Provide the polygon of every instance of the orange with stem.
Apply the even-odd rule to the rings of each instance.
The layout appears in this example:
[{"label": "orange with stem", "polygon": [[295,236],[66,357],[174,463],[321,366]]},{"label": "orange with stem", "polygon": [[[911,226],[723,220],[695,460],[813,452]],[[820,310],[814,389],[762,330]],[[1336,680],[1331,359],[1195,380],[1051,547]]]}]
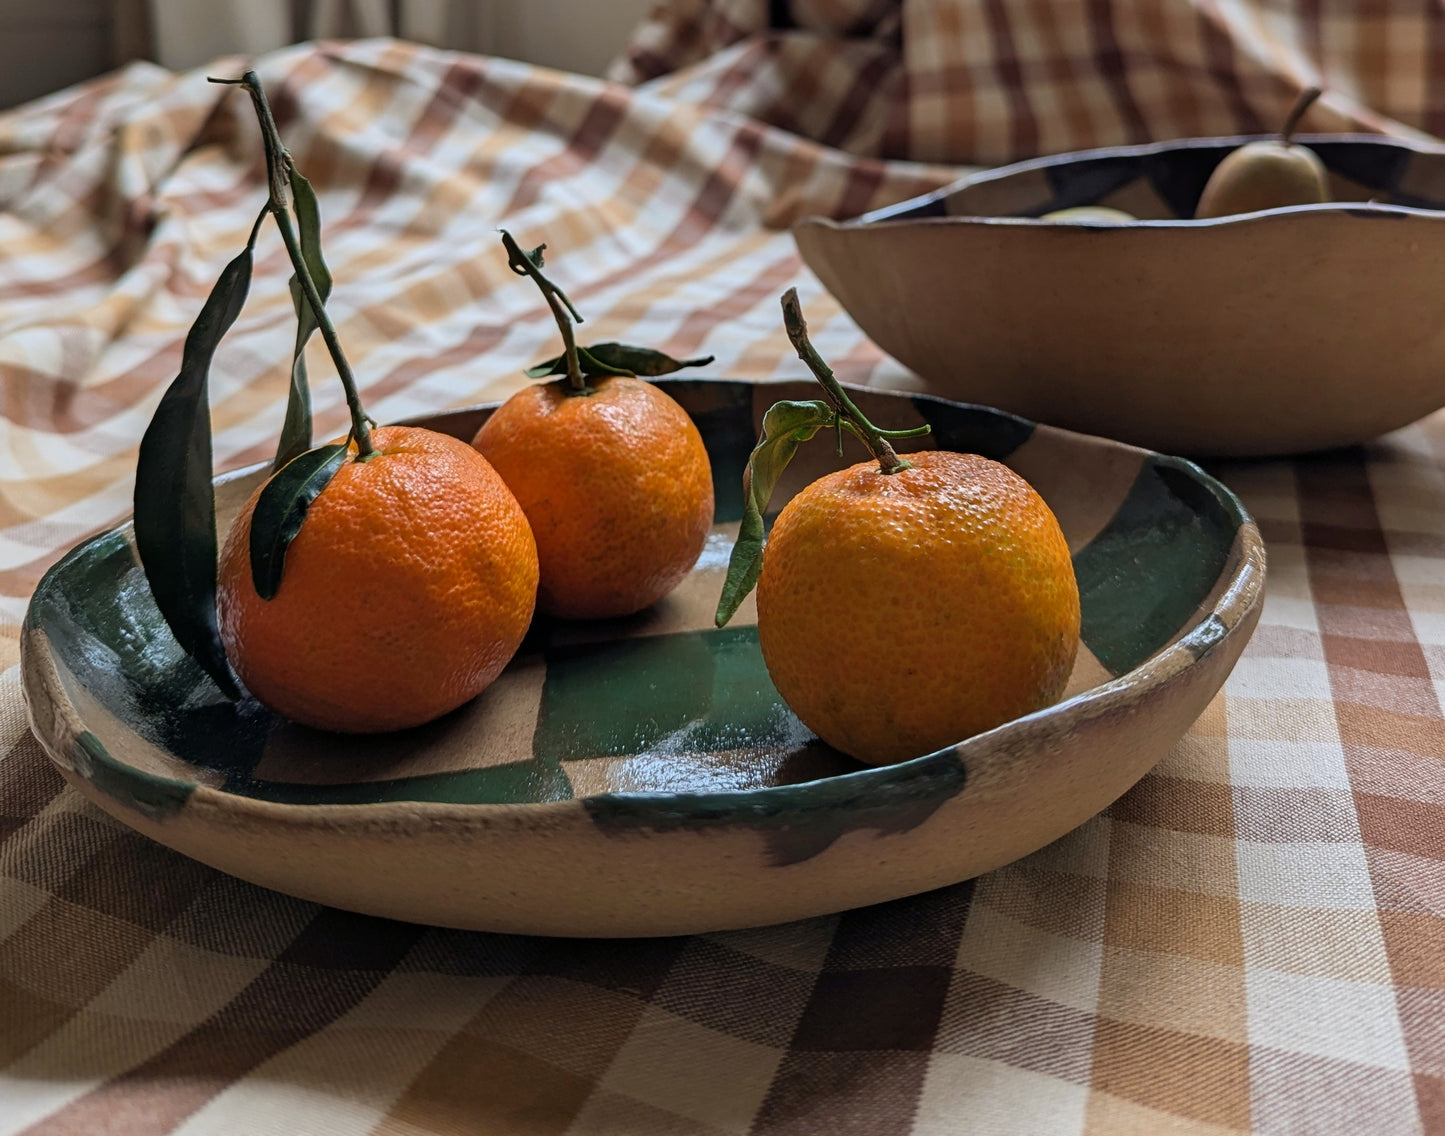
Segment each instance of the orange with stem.
[{"label": "orange with stem", "polygon": [[[1080,621],[1079,596],[1066,541],[1049,507],[1024,480],[1005,466],[977,455],[929,450],[900,458],[883,432],[864,417],[809,343],[795,291],[783,297],[789,336],[824,388],[827,403],[790,405],[819,408],[810,422],[789,424],[791,443],[823,427],[845,427],[865,442],[875,459],[823,477],[801,490],[779,513],[762,552],[757,584],[758,634],[763,657],[778,692],[803,723],[836,748],[866,762],[887,763],[925,754],[1057,701],[1067,682],[1077,647]],[[719,623],[731,616],[751,580],[753,552],[740,541],[719,612]],[[751,463],[750,507],[759,512],[757,479],[778,440],[765,437]]]},{"label": "orange with stem", "polygon": [[350,439],[303,453],[274,474],[242,507],[221,553],[217,594],[219,636],[240,678],[262,702],[298,722],[326,729],[353,732],[392,730],[422,724],[477,695],[497,677],[523,640],[534,607],[538,574],[535,542],[520,506],[488,462],[462,440],[419,428],[373,428],[287,209],[286,192],[290,164],[254,71],[241,80],[253,98],[266,142],[271,212],[276,218],[302,293],[338,371],[352,419]]},{"label": "orange with stem", "polygon": [[496,472],[466,442],[428,430],[382,426],[372,432],[373,452],[369,460],[345,460],[316,499],[286,553],[284,572],[274,596],[262,599],[254,583],[251,558],[252,520],[261,489],[246,503],[231,530],[220,560],[219,609],[221,635],[240,678],[259,700],[294,720],[320,728],[348,732],[388,731],[424,723],[472,699],[495,680],[522,642],[532,616],[537,584],[536,548],[522,510]]},{"label": "orange with stem", "polygon": [[576,345],[569,316],[580,319],[563,293],[541,272],[541,248],[525,253],[507,233],[502,234],[513,270],[537,280],[556,318],[565,346],[566,377],[520,390],[491,415],[472,443],[494,466],[516,496],[531,525],[537,544],[540,574],[538,608],[564,618],[591,619],[627,616],[659,601],[687,575],[703,549],[713,518],[714,504],[710,462],[700,432],[680,405],[656,386],[626,374],[585,377],[580,355],[592,356]]}]

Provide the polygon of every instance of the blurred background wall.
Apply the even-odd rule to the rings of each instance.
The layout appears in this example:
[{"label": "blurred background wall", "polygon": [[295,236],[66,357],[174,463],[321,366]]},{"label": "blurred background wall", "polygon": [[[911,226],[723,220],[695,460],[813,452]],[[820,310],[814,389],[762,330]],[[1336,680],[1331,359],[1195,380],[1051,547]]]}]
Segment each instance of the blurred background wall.
[{"label": "blurred background wall", "polygon": [[631,29],[647,12],[652,0],[0,0],[0,107],[12,106],[99,74],[134,59],[150,59],[176,71],[196,67],[217,56],[234,53],[257,54],[311,37],[392,35],[441,46],[507,57],[586,74],[600,74],[624,45]]}]

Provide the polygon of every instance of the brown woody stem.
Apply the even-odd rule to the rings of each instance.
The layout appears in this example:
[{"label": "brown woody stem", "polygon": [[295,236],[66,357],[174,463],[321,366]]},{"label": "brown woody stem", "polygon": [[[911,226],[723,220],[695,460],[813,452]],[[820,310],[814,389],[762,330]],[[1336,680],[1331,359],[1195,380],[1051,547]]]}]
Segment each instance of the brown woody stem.
[{"label": "brown woody stem", "polygon": [[376,453],[370,432],[370,420],[362,405],[354,376],[318,289],[306,265],[289,209],[289,174],[292,164],[292,157],[282,144],[277,126],[257,73],[248,69],[239,80],[210,78],[213,83],[244,86],[251,98],[261,127],[268,173],[268,202],[266,207],[275,220],[296,276],[309,305],[343,387],[352,422],[352,434],[358,448],[357,460],[366,460]]},{"label": "brown woody stem", "polygon": [[541,268],[542,253],[546,246],[541,245],[529,254],[522,249],[508,231],[501,230],[502,240],[508,255],[510,268],[518,274],[530,276],[542,292],[555,319],[564,344],[564,355],[570,394],[593,394],[582,372],[572,322],[585,322],[563,291],[544,274]]},{"label": "brown woody stem", "polygon": [[[854,404],[829,367],[810,342],[796,289],[788,288],[781,300],[786,331],[801,360],[807,365],[823,389],[829,402],[841,420],[847,423],[879,462],[880,472],[887,475],[911,468],[911,464],[898,456],[885,434],[871,423]],[[923,430],[895,432],[904,435],[927,432]]]},{"label": "brown woody stem", "polygon": [[1289,144],[1294,133],[1304,115],[1322,93],[1322,89],[1317,86],[1311,86],[1302,92],[1289,113],[1281,130],[1280,136],[1282,143]]}]

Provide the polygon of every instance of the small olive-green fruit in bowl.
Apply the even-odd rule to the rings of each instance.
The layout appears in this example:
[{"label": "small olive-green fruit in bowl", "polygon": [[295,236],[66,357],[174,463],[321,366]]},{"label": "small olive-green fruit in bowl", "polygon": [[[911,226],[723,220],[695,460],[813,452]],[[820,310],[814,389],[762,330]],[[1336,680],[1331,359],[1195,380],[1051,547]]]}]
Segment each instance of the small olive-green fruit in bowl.
[{"label": "small olive-green fruit in bowl", "polygon": [[[1227,157],[1259,137],[1194,139],[1062,154],[971,175],[944,189],[843,223],[810,217],[793,233],[805,261],[872,340],[913,372],[915,389],[1169,452],[1211,456],[1284,454],[1363,442],[1445,406],[1445,334],[1441,334],[1441,265],[1445,263],[1445,147],[1370,135],[1307,135],[1297,140],[1316,154],[1328,175],[1328,201],[1195,219],[1206,185]],[[1136,220],[1057,222],[1049,214],[1097,206],[1131,213]]]},{"label": "small olive-green fruit in bowl", "polygon": [[1330,199],[1329,177],[1325,166],[1313,149],[1291,141],[1300,119],[1321,93],[1320,87],[1311,87],[1304,92],[1291,110],[1278,138],[1248,142],[1226,156],[1215,169],[1205,186],[1195,212],[1195,218],[1205,219],[1282,207],[1323,203]]},{"label": "small olive-green fruit in bowl", "polygon": [[1133,215],[1125,211],[1105,206],[1079,206],[1053,211],[1042,215],[1041,220],[1049,221],[1087,223],[1125,223],[1137,220]]}]

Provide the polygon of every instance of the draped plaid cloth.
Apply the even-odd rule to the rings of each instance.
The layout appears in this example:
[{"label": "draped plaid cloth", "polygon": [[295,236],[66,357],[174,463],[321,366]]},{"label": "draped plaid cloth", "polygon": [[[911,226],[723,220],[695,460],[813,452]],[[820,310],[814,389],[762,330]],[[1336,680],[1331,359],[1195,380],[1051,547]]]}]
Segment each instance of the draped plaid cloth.
[{"label": "draped plaid cloth", "polygon": [[[1270,594],[1258,633],[1225,690],[1164,762],[1110,810],[1044,851],[976,881],[892,904],[770,929],[655,941],[561,941],[434,930],[327,910],[235,881],[137,837],[65,790],[26,730],[14,665],[0,685],[0,1133],[530,1134],[915,1133],[1445,1133],[1445,418],[1437,416],[1366,449],[1217,469],[1259,519],[1270,546]],[[389,42],[299,48],[260,61],[287,142],[320,193],[338,329],[379,420],[506,396],[555,341],[550,317],[529,283],[508,273],[495,228],[550,246],[549,268],[587,318],[591,336],[719,356],[710,373],[759,380],[801,376],[780,328],[778,293],[799,284],[819,348],[854,383],[915,382],[869,343],[801,267],[784,226],[806,212],[845,216],[943,184],[961,171],[895,160],[992,162],[1044,149],[1260,127],[1278,119],[1300,84],[1323,74],[1330,91],[1307,126],[1438,130],[1445,107],[1442,11],[1390,0],[1272,5],[1206,0],[761,1],[670,4],[642,28],[617,72],[638,90]],[[244,99],[203,81],[142,66],[0,117],[0,642],[11,665],[27,595],[64,548],[127,514],[136,447],[206,291],[244,239],[264,195],[260,145]],[[268,231],[247,309],[218,354],[212,380],[218,466],[268,457],[282,414],[292,331],[284,255]],[[340,393],[319,353],[312,365],[320,430],[345,428]]]}]

